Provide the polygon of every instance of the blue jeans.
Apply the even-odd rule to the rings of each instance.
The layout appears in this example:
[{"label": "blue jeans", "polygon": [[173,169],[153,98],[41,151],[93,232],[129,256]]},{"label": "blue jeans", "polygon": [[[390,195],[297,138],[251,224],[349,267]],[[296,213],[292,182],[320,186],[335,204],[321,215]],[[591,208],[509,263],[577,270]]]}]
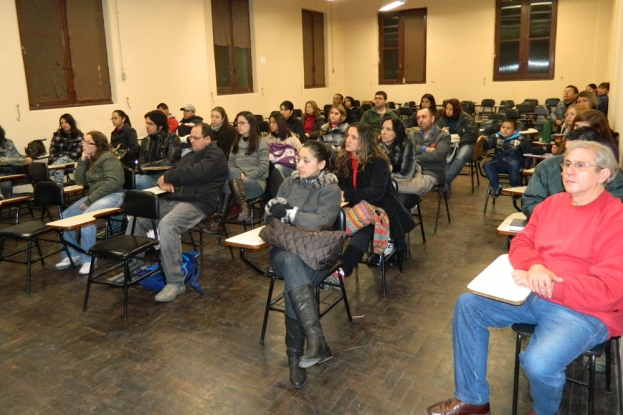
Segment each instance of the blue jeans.
[{"label": "blue jeans", "polygon": [[[200,221],[206,217],[205,213],[190,203],[186,202],[161,199],[159,202],[159,209],[160,219],[157,223],[157,229],[160,242],[160,257],[167,284],[184,286],[184,276],[182,273],[182,256],[181,235]],[[140,236],[146,236],[148,231],[152,229],[151,219],[140,218],[137,220],[134,234]],[[131,234],[133,218],[129,218],[126,234]]]},{"label": "blue jeans", "polygon": [[559,408],[565,383],[565,368],[578,357],[591,348],[607,340],[609,336],[606,326],[597,318],[571,310],[531,294],[523,305],[516,306],[468,293],[462,295],[457,301],[454,313],[453,328],[454,363],[456,398],[473,405],[480,405],[489,401],[489,390],[486,375],[489,334],[488,328],[506,328],[515,323],[537,324],[535,330],[525,351],[520,354],[520,363],[529,382],[534,411],[538,414],[548,415],[556,413]]},{"label": "blue jeans", "polygon": [[[85,210],[80,209],[80,205],[88,198],[86,197],[81,198],[63,212],[63,218],[67,218],[93,211],[106,208],[120,207],[123,203],[124,195],[123,191],[118,193],[112,193],[99,199],[93,203]],[[96,238],[96,227],[94,223],[80,228],[81,237],[79,246],[82,250],[87,251],[95,244]],[[69,245],[68,249],[72,257],[79,255],[82,263],[91,261],[91,256],[84,253],[80,253]],[[63,234],[64,240],[78,246],[74,231],[65,231]],[[68,256],[64,250],[61,255],[62,259]]]},{"label": "blue jeans", "polygon": [[166,172],[164,171],[153,174],[135,174],[135,184],[136,190],[144,190],[153,187],[157,186],[157,180]]},{"label": "blue jeans", "polygon": [[515,160],[507,161],[499,159],[486,162],[482,167],[485,173],[490,182],[490,185],[495,189],[500,186],[498,175],[500,173],[509,175],[509,181],[511,186],[514,187],[520,186],[521,182],[521,165],[519,161]]},{"label": "blue jeans", "polygon": [[[54,176],[54,180],[58,183],[63,184],[64,182],[65,170],[63,169],[57,169],[51,174]],[[61,157],[57,159],[50,165],[66,164],[69,163],[73,163],[76,161],[68,157]]]},{"label": "blue jeans", "polygon": [[461,171],[463,167],[471,158],[473,150],[472,145],[468,144],[464,144],[459,147],[456,152],[454,159],[447,165],[446,170],[445,181],[449,186],[452,182]]},{"label": "blue jeans", "polygon": [[[260,185],[255,179],[243,179],[243,183],[245,191],[245,195],[247,199],[255,199],[263,194],[264,190]],[[229,169],[229,172],[227,181],[224,186],[223,192],[228,194],[232,193],[228,183],[230,180],[237,179],[241,179],[241,174],[240,170],[236,168]]]},{"label": "blue jeans", "polygon": [[270,252],[270,264],[274,272],[284,279],[284,292],[285,312],[287,316],[295,320],[297,319],[292,307],[289,297],[287,293],[297,287],[303,285],[311,285],[316,288],[327,276],[329,269],[319,270],[315,270],[309,266],[296,254],[275,247],[271,247]]}]

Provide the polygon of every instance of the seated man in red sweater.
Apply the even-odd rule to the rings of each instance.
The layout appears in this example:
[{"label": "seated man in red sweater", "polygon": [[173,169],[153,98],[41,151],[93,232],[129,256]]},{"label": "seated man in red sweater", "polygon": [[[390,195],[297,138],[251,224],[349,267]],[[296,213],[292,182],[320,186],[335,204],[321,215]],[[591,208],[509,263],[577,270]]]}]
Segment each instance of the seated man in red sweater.
[{"label": "seated man in red sweater", "polygon": [[530,385],[530,392],[533,403],[528,415],[550,415],[558,413],[565,383],[565,367],[589,349],[623,333],[623,245],[619,242],[623,230],[623,203],[605,190],[605,186],[617,173],[617,164],[610,149],[596,142],[577,141],[570,145],[561,164],[564,192],[553,195],[537,205],[526,227],[512,241],[509,258],[514,269],[513,278],[517,284],[529,287],[533,291],[523,305],[516,306],[468,293],[458,298],[454,313],[453,329],[455,397],[431,406],[425,411],[429,415],[476,415],[489,414],[489,389],[486,377],[489,328],[506,328],[517,322],[537,325],[526,350],[520,354],[520,362]]}]

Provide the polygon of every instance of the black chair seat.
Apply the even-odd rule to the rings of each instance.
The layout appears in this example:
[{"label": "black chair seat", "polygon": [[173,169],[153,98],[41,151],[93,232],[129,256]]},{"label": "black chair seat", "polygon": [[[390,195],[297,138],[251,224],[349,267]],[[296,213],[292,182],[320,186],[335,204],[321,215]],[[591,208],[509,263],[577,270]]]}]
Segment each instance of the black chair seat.
[{"label": "black chair seat", "polygon": [[52,230],[52,229],[46,226],[46,222],[42,220],[33,220],[31,221],[11,226],[0,230],[0,236],[9,237],[19,239],[29,239],[39,235],[43,234]]},{"label": "black chair seat", "polygon": [[110,258],[126,259],[146,250],[159,244],[159,241],[155,239],[139,236],[125,235],[121,235],[98,243],[89,250],[90,254],[99,256],[100,255]]}]

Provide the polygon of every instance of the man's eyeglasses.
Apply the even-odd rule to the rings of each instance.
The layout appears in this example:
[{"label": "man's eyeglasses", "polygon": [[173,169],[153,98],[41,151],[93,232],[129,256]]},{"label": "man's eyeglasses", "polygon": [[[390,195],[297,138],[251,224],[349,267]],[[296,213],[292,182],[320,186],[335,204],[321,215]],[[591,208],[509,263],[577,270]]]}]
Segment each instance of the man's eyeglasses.
[{"label": "man's eyeglasses", "polygon": [[188,138],[191,140],[198,140],[204,138],[201,136],[189,136]]},{"label": "man's eyeglasses", "polygon": [[577,170],[582,171],[588,168],[589,167],[595,167],[599,169],[600,169],[600,167],[596,165],[588,163],[578,162],[565,161],[559,165],[562,170],[566,170],[572,166]]}]

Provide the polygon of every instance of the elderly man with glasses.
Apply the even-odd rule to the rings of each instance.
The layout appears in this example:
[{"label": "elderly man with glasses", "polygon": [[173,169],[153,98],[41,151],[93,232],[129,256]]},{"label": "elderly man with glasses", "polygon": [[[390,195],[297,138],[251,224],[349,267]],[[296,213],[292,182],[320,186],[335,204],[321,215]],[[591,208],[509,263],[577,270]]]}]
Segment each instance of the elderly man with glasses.
[{"label": "elderly man with glasses", "polygon": [[[160,240],[162,264],[167,283],[163,290],[154,299],[159,302],[169,302],[185,291],[184,277],[182,273],[182,258],[181,235],[203,219],[214,214],[219,204],[219,197],[228,175],[228,165],[224,154],[212,140],[213,132],[208,124],[201,123],[194,126],[190,133],[191,152],[187,153],[175,166],[158,178],[156,185],[166,192],[159,205],[161,218],[158,223],[158,235]],[[135,235],[145,235],[152,228],[151,220],[140,218],[136,224]],[[128,234],[131,227],[131,222],[128,226]]]},{"label": "elderly man with glasses", "polygon": [[564,192],[553,195],[538,205],[525,228],[512,241],[509,258],[514,269],[512,276],[517,284],[530,288],[532,292],[522,305],[516,306],[469,293],[463,295],[457,300],[453,322],[455,397],[436,404],[426,410],[427,415],[476,415],[489,414],[489,388],[486,378],[489,328],[506,328],[516,323],[533,324],[535,328],[527,349],[520,354],[520,362],[530,385],[532,408],[527,414],[550,415],[558,413],[566,380],[565,369],[571,362],[593,347],[623,333],[623,270],[623,245],[619,242],[623,230],[623,203],[605,190],[606,183],[611,182],[619,169],[610,148],[595,142],[577,141],[570,144],[561,164]]}]

